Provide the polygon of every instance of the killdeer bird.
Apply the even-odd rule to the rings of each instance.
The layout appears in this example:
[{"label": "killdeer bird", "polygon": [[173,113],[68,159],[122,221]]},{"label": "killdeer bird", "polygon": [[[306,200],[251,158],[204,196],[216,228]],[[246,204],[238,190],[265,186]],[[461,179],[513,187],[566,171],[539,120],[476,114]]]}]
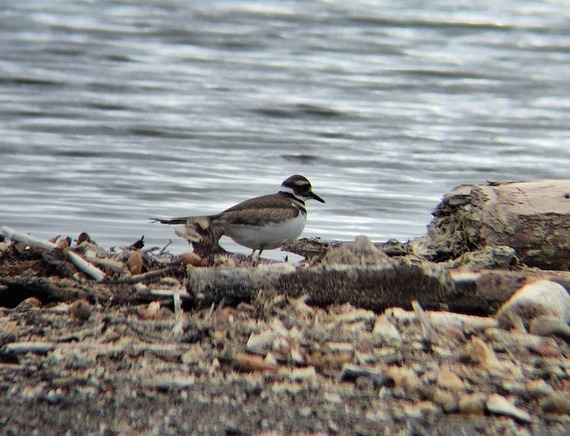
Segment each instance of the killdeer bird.
[{"label": "killdeer bird", "polygon": [[[222,229],[224,235],[228,236],[238,244],[252,249],[252,257],[259,250],[258,257],[265,250],[279,248],[284,241],[297,238],[302,232],[305,226],[307,218],[307,212],[305,201],[311,199],[324,203],[325,201],[312,191],[312,187],[308,179],[300,175],[293,175],[282,182],[280,190],[276,193],[253,198],[242,202],[218,214],[207,216],[215,229]],[[171,219],[156,219],[159,223],[168,224],[186,224],[189,218],[196,217],[182,217]]]}]

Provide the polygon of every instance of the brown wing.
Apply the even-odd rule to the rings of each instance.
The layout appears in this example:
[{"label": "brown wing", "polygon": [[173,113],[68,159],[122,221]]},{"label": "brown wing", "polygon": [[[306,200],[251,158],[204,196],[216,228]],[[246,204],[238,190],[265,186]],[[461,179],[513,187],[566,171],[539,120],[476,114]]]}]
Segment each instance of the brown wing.
[{"label": "brown wing", "polygon": [[217,220],[237,225],[241,224],[260,225],[269,222],[275,222],[290,218],[296,217],[300,212],[298,208],[292,205],[291,199],[284,195],[279,195],[271,194],[247,200],[232,207],[217,215],[211,216],[212,220]]}]

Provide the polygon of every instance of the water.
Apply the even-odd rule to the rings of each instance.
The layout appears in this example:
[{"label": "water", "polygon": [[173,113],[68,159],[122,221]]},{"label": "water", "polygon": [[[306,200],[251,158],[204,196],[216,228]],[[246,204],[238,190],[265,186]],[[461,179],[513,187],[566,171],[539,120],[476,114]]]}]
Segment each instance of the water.
[{"label": "water", "polygon": [[[149,223],[148,216],[168,217],[218,212],[244,199],[275,191],[284,178],[297,173],[307,176],[327,204],[309,203],[309,222],[303,235],[346,240],[363,233],[378,241],[394,237],[404,241],[424,233],[435,205],[446,191],[461,183],[567,177],[570,164],[570,35],[568,2],[451,2],[343,1],[309,2],[275,1],[114,1],[80,2],[4,0],[0,9],[0,223],[45,238],[87,231],[102,246],[128,245],[144,234],[148,245],[163,246],[172,238],[171,252],[187,250],[187,243],[175,237],[171,228]],[[230,242],[222,245],[231,250],[248,253]],[[268,255],[282,257],[276,250]]]}]

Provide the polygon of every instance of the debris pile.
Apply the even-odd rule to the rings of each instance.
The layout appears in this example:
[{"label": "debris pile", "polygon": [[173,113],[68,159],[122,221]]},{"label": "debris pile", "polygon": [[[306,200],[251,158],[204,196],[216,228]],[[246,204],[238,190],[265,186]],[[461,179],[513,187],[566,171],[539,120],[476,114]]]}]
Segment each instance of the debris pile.
[{"label": "debris pile", "polygon": [[[468,432],[492,433],[522,431],[563,433],[570,423],[570,337],[567,333],[569,298],[562,285],[549,280],[528,280],[500,310],[498,318],[427,309],[416,299],[397,307],[372,310],[354,300],[321,303],[312,291],[317,285],[291,287],[291,277],[311,273],[326,278],[333,271],[353,274],[387,268],[398,271],[399,266],[412,260],[390,258],[363,237],[353,243],[336,245],[311,266],[267,262],[254,266],[244,257],[225,254],[206,267],[202,258],[190,253],[175,257],[159,249],[144,249],[142,241],[118,250],[103,250],[87,237],[42,246],[2,229],[11,236],[0,245],[0,360],[1,418],[4,428],[16,432],[39,428],[79,432],[189,432],[199,430],[216,433],[249,434],[265,431],[375,434],[380,428],[395,431],[445,431],[453,424]],[[202,294],[225,283],[230,291],[213,300]],[[101,273],[79,267],[68,254],[74,253]],[[537,311],[528,306],[536,295],[542,296]],[[456,283],[465,284],[464,274]],[[239,293],[233,287],[242,282]]]}]

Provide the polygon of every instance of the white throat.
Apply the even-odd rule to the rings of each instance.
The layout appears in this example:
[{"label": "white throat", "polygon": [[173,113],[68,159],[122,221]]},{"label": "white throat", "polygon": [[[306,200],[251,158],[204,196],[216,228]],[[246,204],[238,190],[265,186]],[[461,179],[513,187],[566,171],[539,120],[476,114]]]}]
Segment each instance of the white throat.
[{"label": "white throat", "polygon": [[304,197],[300,197],[296,194],[292,188],[285,186],[281,186],[279,193],[280,192],[286,193],[291,195],[296,199],[302,202],[304,202],[306,199]]}]

